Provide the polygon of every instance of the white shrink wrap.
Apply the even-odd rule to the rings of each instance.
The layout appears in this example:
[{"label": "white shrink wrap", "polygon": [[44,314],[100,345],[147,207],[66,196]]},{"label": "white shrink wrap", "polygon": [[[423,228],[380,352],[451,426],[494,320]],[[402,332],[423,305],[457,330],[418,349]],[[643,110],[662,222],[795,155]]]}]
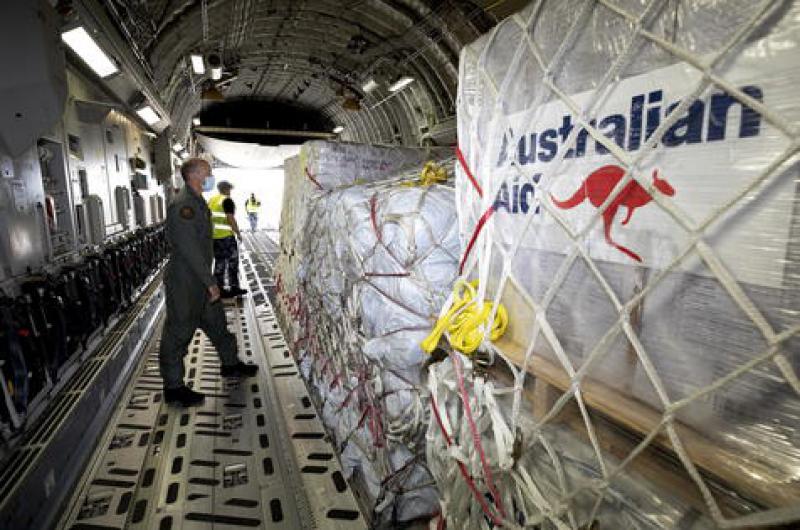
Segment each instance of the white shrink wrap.
[{"label": "white shrink wrap", "polygon": [[[424,373],[428,356],[420,349],[456,279],[460,246],[453,188],[438,184],[424,186],[416,182],[426,161],[443,156],[441,151],[398,149],[313,142],[304,146],[298,160],[286,162],[286,195],[296,209],[302,205],[302,222],[284,210],[281,244],[288,240],[282,233],[294,224],[291,258],[282,255],[280,306],[285,328],[291,330],[290,346],[317,400],[322,419],[333,436],[346,472],[366,495],[376,526],[393,527],[405,521],[429,518],[439,510],[437,493],[425,464],[424,447],[429,414]],[[295,194],[288,179],[296,177],[298,168],[306,169],[326,189],[310,188],[308,175],[300,179],[306,191]],[[452,160],[442,163],[452,176]],[[378,155],[387,158],[377,164]]]},{"label": "white shrink wrap", "polygon": [[[678,492],[684,507],[673,513],[655,502],[638,512],[633,502],[623,506],[642,528],[681,527],[690,512],[717,526],[744,527],[800,521],[800,207],[800,90],[800,2],[702,1],[661,2],[560,0],[535,2],[462,51],[458,103],[458,131],[463,163],[458,165],[456,188],[465,275],[479,279],[483,297],[504,302],[510,314],[509,330],[495,348],[520,373],[509,410],[475,407],[489,462],[502,467],[511,449],[498,436],[501,424],[518,437],[530,466],[555,465],[550,484],[543,473],[531,484],[515,470],[495,471],[499,483],[515,473],[505,489],[507,518],[537,517],[561,528],[587,527],[597,517],[600,529],[628,527],[609,515],[617,480],[641,462],[644,448],[667,455],[675,464],[671,494]],[[630,459],[595,434],[599,418],[608,419],[642,444]],[[523,395],[532,382],[536,378],[540,425],[530,431],[519,428],[532,413]],[[576,453],[560,442],[568,422],[577,442],[589,444],[591,461],[576,461]],[[471,436],[456,438],[448,451],[480,457]],[[442,465],[449,472],[435,478],[442,489],[452,488],[459,469]],[[538,508],[524,516],[510,513],[526,494]],[[480,466],[471,460],[478,490],[491,497]],[[440,428],[431,422],[430,434],[442,452],[447,444]],[[639,476],[644,491],[667,491],[652,478]],[[478,521],[481,503],[469,493],[466,507]],[[442,407],[459,400],[450,378]],[[576,406],[577,421],[563,421],[563,412]],[[564,398],[547,401],[548,387]]]},{"label": "white shrink wrap", "polygon": [[[438,148],[414,148],[379,146],[338,142],[319,141],[308,141],[301,146],[299,155],[288,160],[284,165],[285,176],[284,207],[282,214],[288,210],[290,218],[285,233],[289,240],[288,245],[296,248],[303,239],[302,232],[305,228],[305,219],[309,206],[309,202],[316,194],[355,184],[365,184],[386,179],[393,175],[406,169],[417,168],[432,158],[438,159],[447,155],[451,151]],[[280,235],[284,236],[284,228],[282,224]]]},{"label": "white shrink wrap", "polygon": [[286,160],[284,164],[284,194],[280,230],[280,253],[276,264],[279,307],[281,311],[284,326],[291,343],[304,341],[296,322],[304,317],[301,311],[301,295],[297,291],[297,283],[300,272],[298,265],[302,257],[303,242],[308,238],[313,239],[318,235],[308,231],[307,218],[315,197],[338,188],[383,180],[407,169],[419,169],[427,160],[444,158],[452,153],[450,149],[436,148],[414,148],[379,146],[338,142],[310,141],[302,145],[298,155]]},{"label": "white shrink wrap", "polygon": [[306,208],[301,197],[303,182],[301,178],[300,162],[299,155],[284,160],[284,184],[283,205],[281,210],[279,246],[279,253],[275,263],[278,313],[287,341],[291,344],[295,344],[299,337],[299,324],[296,317],[298,299],[296,278],[299,257],[296,251],[296,234],[300,232],[296,228],[299,222],[300,213]]}]

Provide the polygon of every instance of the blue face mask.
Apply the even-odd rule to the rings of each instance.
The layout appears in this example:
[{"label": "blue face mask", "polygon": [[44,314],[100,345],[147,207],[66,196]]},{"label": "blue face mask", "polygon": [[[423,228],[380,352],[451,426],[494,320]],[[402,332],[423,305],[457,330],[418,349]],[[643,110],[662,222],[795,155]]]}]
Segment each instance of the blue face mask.
[{"label": "blue face mask", "polygon": [[215,179],[214,174],[210,175],[204,180],[203,189],[204,192],[209,192],[213,190],[215,185]]}]

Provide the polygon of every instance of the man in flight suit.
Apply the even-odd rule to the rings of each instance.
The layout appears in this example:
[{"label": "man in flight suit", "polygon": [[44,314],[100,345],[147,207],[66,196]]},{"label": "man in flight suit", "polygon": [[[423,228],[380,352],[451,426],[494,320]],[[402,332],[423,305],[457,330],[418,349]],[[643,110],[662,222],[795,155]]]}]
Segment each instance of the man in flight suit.
[{"label": "man in flight suit", "polygon": [[220,289],[211,273],[212,259],[212,225],[210,212],[202,196],[203,183],[211,174],[211,166],[203,159],[190,159],[183,164],[181,171],[185,184],[168,207],[166,223],[166,235],[170,248],[170,260],[167,266],[164,282],[166,291],[166,316],[160,344],[159,363],[165,390],[164,398],[167,403],[178,403],[184,406],[196,405],[203,401],[203,394],[193,391],[184,384],[184,357],[196,329],[200,328],[212,342],[221,360],[221,376],[226,377],[253,377],[258,371],[257,366],[245,364],[238,359],[236,338],[227,330],[225,313],[220,298]]}]

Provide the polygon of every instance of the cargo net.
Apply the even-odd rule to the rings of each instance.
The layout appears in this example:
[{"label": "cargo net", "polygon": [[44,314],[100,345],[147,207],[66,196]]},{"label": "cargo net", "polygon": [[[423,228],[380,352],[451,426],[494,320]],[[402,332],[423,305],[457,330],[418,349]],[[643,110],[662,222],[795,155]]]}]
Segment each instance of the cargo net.
[{"label": "cargo net", "polygon": [[[424,444],[429,416],[424,368],[427,358],[418,345],[424,339],[457,274],[457,261],[460,250],[453,188],[422,180],[419,167],[379,183],[341,187],[311,195],[297,251],[296,292],[280,294],[287,316],[294,321],[295,338],[291,346],[304,376],[314,391],[324,423],[334,437],[346,473],[358,485],[372,511],[373,524],[395,527],[401,522],[429,518],[438,511],[436,488],[424,460]],[[439,165],[439,176],[446,179],[448,173]],[[452,160],[446,164],[452,173]]]},{"label": "cargo net", "polygon": [[[475,356],[453,353],[429,372],[433,416],[428,431],[427,460],[442,495],[439,528],[544,528],[573,529],[759,527],[800,521],[800,382],[795,371],[799,364],[797,187],[799,135],[796,92],[772,109],[766,94],[727,79],[725,72],[757,62],[766,70],[779,54],[777,41],[796,51],[797,38],[768,39],[775,25],[796,38],[797,3],[772,1],[714,5],[692,2],[598,2],[535,2],[462,53],[459,111],[460,144],[457,195],[463,242],[462,277],[479,279],[478,298],[504,303],[511,317],[507,338],[484,343]],[[709,113],[706,135],[719,134],[719,117],[741,111],[740,139],[757,116],[765,148],[731,171],[747,172],[735,185],[722,183],[724,199],[713,203],[699,219],[680,206],[687,192],[661,183],[670,176],[652,169],[683,154],[673,146],[691,133],[692,111]],[[635,68],[642,57],[679,68],[692,83],[681,87],[681,99],[635,141],[615,137],[616,129],[600,122],[626,78],[649,70]],[[627,230],[612,222],[620,204],[628,205],[626,225],[635,207],[624,203],[636,193],[643,195],[649,213],[680,241],[657,266],[645,266],[648,258],[614,239]],[[570,170],[589,144],[605,156],[605,172],[616,177],[580,226],[574,222],[570,192],[589,210],[589,184],[577,185]],[[572,121],[557,152],[525,137],[528,131],[541,130],[547,105],[559,105]],[[790,217],[781,225],[790,233],[775,253],[772,235],[759,239],[755,213],[789,207]],[[750,230],[757,235],[735,253],[720,250],[725,236]],[[682,39],[678,24],[692,14],[710,28]],[[522,157],[548,156],[547,171],[531,177]],[[717,161],[700,159],[683,167],[700,179]],[[747,264],[765,252],[782,272],[774,273]],[[687,49],[713,34],[724,37],[703,55]],[[581,67],[597,73],[579,99]],[[775,73],[776,83],[793,92],[797,85]],[[509,112],[524,116],[523,125],[509,126]],[[683,327],[656,326],[660,318]],[[797,70],[796,62],[772,71]],[[712,105],[725,103],[722,116]]]}]

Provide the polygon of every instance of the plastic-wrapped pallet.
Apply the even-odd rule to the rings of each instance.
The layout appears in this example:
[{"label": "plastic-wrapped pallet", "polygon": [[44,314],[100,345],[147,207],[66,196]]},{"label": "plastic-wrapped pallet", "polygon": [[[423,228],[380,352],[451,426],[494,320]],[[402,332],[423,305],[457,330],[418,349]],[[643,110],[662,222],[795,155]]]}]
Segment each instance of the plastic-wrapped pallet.
[{"label": "plastic-wrapped pallet", "polygon": [[[564,528],[588,525],[597,517],[601,528],[620,528],[618,520],[606,519],[619,477],[640,465],[645,452],[655,448],[678,459],[671,476],[684,503],[683,511],[670,511],[668,501],[648,514],[629,503],[624,510],[650,521],[649,527],[683,527],[686,517],[701,517],[731,528],[800,520],[800,384],[796,376],[800,362],[800,210],[798,168],[800,109],[800,2],[537,1],[465,49],[461,56],[458,115],[462,163],[456,180],[460,227],[465,250],[464,273],[478,278],[487,298],[503,301],[510,313],[509,333],[495,345],[519,375],[508,412],[485,401],[474,412],[485,435],[484,458],[495,468],[495,478],[482,473],[481,452],[469,435],[451,440],[450,455],[460,454],[476,474],[478,492],[511,476],[505,516],[516,519],[511,506],[535,506],[524,516]],[[580,462],[547,433],[561,414],[574,405],[577,411],[575,439],[590,445],[592,460]],[[615,446],[597,434],[596,422],[602,414],[640,440],[625,454],[612,456]],[[514,450],[554,467],[553,482],[522,477],[518,467],[504,468]],[[523,398],[525,371],[536,376],[537,429],[517,429],[531,412]],[[482,506],[481,495],[471,495],[470,510],[499,514],[500,506]],[[455,466],[436,478],[447,499]],[[432,423],[430,434],[441,452],[448,443],[441,429]],[[443,391],[443,410],[458,402],[456,393]],[[655,486],[654,478],[642,478],[642,488]],[[547,387],[557,394],[548,402]]]},{"label": "plastic-wrapped pallet", "polygon": [[292,231],[286,234],[289,238],[288,244],[297,247],[302,240],[309,200],[317,193],[355,184],[364,184],[388,178],[393,174],[408,168],[419,167],[426,161],[432,158],[441,158],[450,152],[439,148],[408,148],[321,141],[311,141],[303,144],[298,157],[289,159],[285,165],[285,195],[284,204],[292,217],[291,224]]},{"label": "plastic-wrapped pallet", "polygon": [[434,148],[409,148],[320,141],[311,141],[303,144],[298,156],[286,160],[284,167],[284,195],[280,231],[280,244],[281,252],[276,263],[279,300],[279,314],[288,333],[290,342],[302,341],[296,321],[304,317],[301,311],[302,295],[297,292],[298,267],[304,240],[316,236],[307,230],[306,219],[314,197],[322,193],[344,186],[381,180],[407,168],[419,168],[427,160],[441,158],[451,153],[450,149]]},{"label": "plastic-wrapped pallet", "polygon": [[346,471],[353,474],[372,504],[376,522],[389,525],[433,515],[438,509],[436,489],[424,463],[424,438],[429,417],[424,381],[424,364],[427,358],[419,346],[432,325],[456,275],[459,245],[453,189],[440,185],[423,186],[411,184],[423,167],[419,165],[412,172],[399,174],[389,181],[344,187],[313,197],[307,215],[306,232],[314,236],[303,239],[299,272],[304,314],[302,333],[309,338],[295,349],[304,375],[317,394],[326,426],[334,434]]},{"label": "plastic-wrapped pallet", "polygon": [[296,309],[298,296],[296,278],[298,258],[296,252],[297,243],[295,239],[297,232],[296,228],[298,212],[306,207],[301,201],[300,193],[302,184],[299,156],[295,156],[284,160],[284,191],[280,222],[279,253],[277,257],[275,266],[278,309],[277,314],[289,344],[295,344],[299,337],[299,326],[296,318]]}]

